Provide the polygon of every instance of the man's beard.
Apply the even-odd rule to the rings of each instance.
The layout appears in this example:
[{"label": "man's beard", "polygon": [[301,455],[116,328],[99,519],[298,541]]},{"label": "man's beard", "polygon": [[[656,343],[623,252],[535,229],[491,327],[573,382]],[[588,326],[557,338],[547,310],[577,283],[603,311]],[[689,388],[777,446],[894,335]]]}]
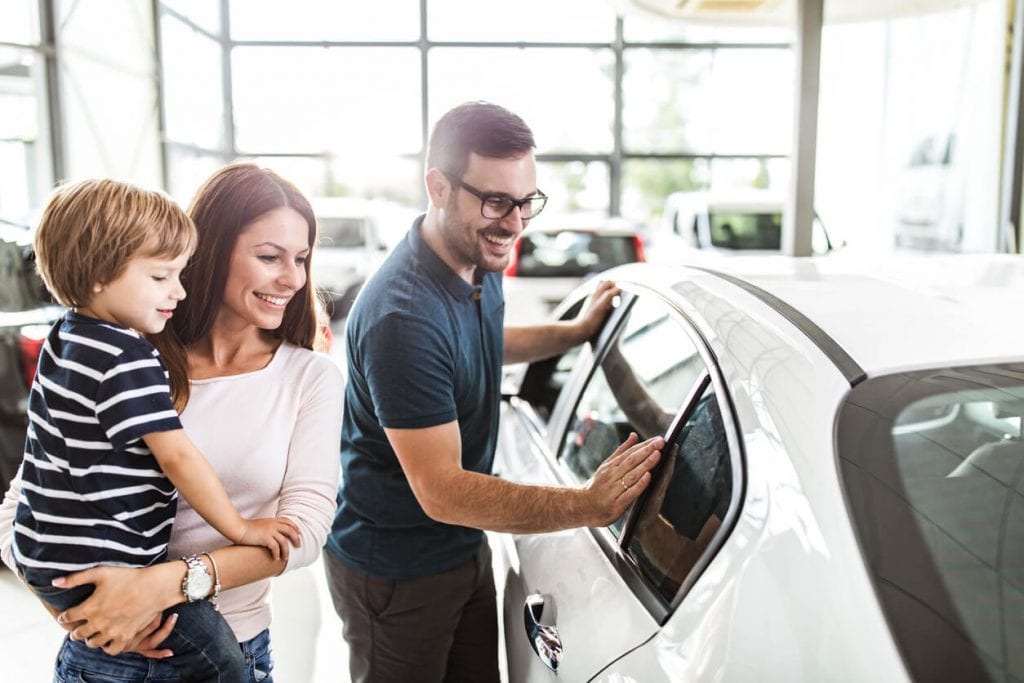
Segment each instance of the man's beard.
[{"label": "man's beard", "polygon": [[483,271],[490,272],[499,272],[504,269],[508,261],[507,257],[498,263],[488,259],[483,247],[475,238],[482,232],[491,232],[509,236],[509,232],[497,226],[497,221],[493,221],[482,228],[473,228],[467,224],[458,221],[458,213],[453,196],[448,202],[440,232],[447,248],[460,262],[470,264]]}]

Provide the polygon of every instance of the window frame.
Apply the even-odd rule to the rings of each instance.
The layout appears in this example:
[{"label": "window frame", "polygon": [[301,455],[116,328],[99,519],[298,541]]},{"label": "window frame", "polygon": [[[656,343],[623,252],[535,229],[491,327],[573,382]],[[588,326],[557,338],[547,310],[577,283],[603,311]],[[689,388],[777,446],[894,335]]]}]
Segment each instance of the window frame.
[{"label": "window frame", "polygon": [[[562,388],[546,424],[539,417],[528,401],[516,393],[507,397],[512,406],[531,423],[535,448],[543,465],[561,485],[578,486],[575,477],[558,458],[561,445],[567,434],[578,403],[611,342],[620,335],[629,311],[641,296],[652,298],[677,322],[697,349],[705,367],[671,422],[668,433],[676,437],[694,409],[698,400],[709,387],[714,394],[722,419],[732,475],[732,495],[722,523],[670,602],[665,601],[643,576],[635,560],[627,550],[638,519],[649,498],[646,492],[630,507],[621,534],[616,538],[607,527],[588,528],[591,535],[637,599],[661,626],[684,600],[731,534],[739,517],[746,494],[746,460],[734,405],[715,355],[694,321],[674,302],[656,289],[638,283],[619,280],[621,304],[612,314],[593,343],[583,350],[571,375]],[[565,301],[556,312],[563,316],[585,297]],[[522,376],[525,382],[535,364],[527,365]],[[658,466],[655,476],[665,470]]]}]

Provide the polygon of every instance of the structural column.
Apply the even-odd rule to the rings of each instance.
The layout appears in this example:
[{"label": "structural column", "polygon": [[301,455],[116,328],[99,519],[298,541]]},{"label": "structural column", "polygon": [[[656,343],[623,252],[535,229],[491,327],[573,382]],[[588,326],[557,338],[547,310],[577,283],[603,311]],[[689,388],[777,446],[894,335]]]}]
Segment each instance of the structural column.
[{"label": "structural column", "polygon": [[798,0],[795,49],[797,65],[796,94],[790,189],[783,221],[782,240],[782,253],[794,256],[810,256],[812,252],[812,226],[814,218],[814,192],[821,42],[824,0]]}]

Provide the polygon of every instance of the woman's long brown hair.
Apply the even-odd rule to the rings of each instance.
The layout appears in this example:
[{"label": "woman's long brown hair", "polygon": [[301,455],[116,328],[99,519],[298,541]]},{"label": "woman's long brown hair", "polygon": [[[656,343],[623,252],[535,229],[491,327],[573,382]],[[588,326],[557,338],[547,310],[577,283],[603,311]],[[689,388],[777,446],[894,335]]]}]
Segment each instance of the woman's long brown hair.
[{"label": "woman's long brown hair", "polygon": [[272,331],[276,337],[309,350],[320,344],[316,292],[311,279],[312,250],[317,238],[316,218],[310,203],[295,186],[272,171],[250,163],[234,163],[218,169],[198,190],[188,211],[197,228],[198,242],[195,253],[181,275],[188,296],[179,303],[173,317],[163,332],[150,338],[162,355],[169,372],[172,397],[179,412],[184,409],[190,396],[187,349],[208,334],[222,304],[232,251],[240,233],[248,224],[274,209],[290,207],[305,218],[309,227],[310,258],[305,261],[306,283],[289,302],[280,327]]}]

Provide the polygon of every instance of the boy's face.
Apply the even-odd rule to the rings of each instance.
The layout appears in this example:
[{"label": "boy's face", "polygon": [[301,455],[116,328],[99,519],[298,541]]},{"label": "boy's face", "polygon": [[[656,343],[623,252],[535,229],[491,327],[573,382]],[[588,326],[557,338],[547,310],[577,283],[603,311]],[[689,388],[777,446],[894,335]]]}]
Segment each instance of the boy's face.
[{"label": "boy's face", "polygon": [[145,256],[137,256],[131,259],[122,273],[109,283],[96,283],[93,296],[87,305],[79,309],[83,314],[130,328],[142,333],[153,334],[162,331],[179,301],[185,298],[186,293],[180,282],[179,277],[190,255],[186,253],[173,258]]}]

